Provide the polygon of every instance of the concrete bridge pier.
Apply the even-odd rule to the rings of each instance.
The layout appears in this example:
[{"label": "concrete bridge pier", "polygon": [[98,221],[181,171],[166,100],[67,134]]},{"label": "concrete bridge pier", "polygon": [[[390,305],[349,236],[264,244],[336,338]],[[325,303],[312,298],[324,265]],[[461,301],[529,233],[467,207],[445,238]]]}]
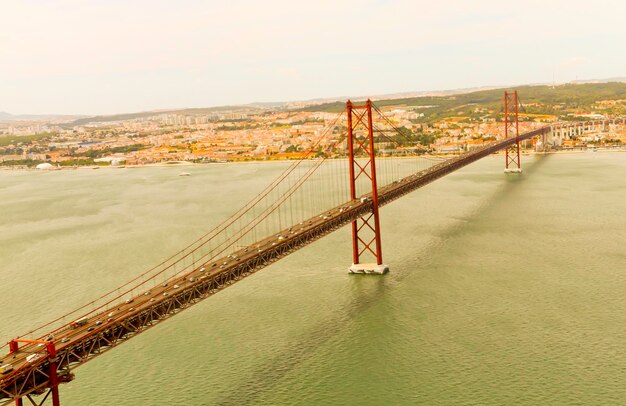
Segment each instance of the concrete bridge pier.
[{"label": "concrete bridge pier", "polygon": [[564,128],[560,125],[556,126],[551,126],[550,131],[547,138],[547,145],[550,145],[552,147],[557,147],[562,145],[562,141],[565,136],[565,132]]},{"label": "concrete bridge pier", "polygon": [[388,265],[383,264],[369,263],[360,263],[358,264],[352,264],[349,269],[349,273],[354,274],[375,274],[382,275],[390,271]]}]

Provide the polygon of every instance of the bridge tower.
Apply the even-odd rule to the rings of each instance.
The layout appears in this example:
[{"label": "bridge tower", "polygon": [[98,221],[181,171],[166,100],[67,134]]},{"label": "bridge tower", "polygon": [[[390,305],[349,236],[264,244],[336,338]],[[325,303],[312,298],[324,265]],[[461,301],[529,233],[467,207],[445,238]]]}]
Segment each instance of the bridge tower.
[{"label": "bridge tower", "polygon": [[[383,264],[380,228],[378,192],[377,186],[372,113],[372,102],[368,99],[364,105],[354,105],[349,99],[346,104],[348,125],[349,172],[350,180],[350,196],[351,200],[361,199],[357,204],[366,206],[369,210],[363,215],[352,222],[353,264],[349,269],[349,273],[376,274],[383,274],[389,271],[388,266]],[[362,263],[363,256],[369,256],[374,258],[375,263]],[[362,192],[357,190],[358,186],[365,188]]]},{"label": "bridge tower", "polygon": [[505,133],[505,138],[516,137],[516,143],[506,149],[506,162],[505,173],[521,173],[520,149],[519,134],[519,113],[518,109],[519,105],[518,95],[517,91],[510,92],[505,90],[504,97],[504,109]]}]

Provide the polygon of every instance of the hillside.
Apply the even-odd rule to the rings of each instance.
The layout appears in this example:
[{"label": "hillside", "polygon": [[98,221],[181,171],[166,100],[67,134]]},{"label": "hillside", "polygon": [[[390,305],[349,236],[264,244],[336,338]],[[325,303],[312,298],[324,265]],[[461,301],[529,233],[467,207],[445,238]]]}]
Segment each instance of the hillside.
[{"label": "hillside", "polygon": [[[596,102],[603,100],[626,100],[626,83],[616,82],[609,83],[565,84],[554,87],[545,85],[537,86],[521,86],[517,88],[520,100],[523,105],[534,105],[526,108],[529,112],[546,114],[553,113],[557,110],[577,109],[584,110]],[[451,96],[433,96],[380,100],[376,101],[376,105],[380,107],[400,106],[411,107],[425,114],[423,121],[429,121],[439,119],[446,116],[459,115],[479,107],[497,111],[501,109],[503,94],[504,89],[492,89]],[[341,112],[346,105],[342,102],[337,102],[306,107],[298,111],[324,112]],[[544,106],[535,107],[536,103]]]},{"label": "hillside", "polygon": [[153,116],[163,114],[197,115],[199,115],[224,111],[242,111],[259,110],[260,107],[249,105],[244,106],[224,106],[204,108],[194,108],[180,109],[152,111],[111,115],[106,115],[87,117],[83,118],[67,123],[66,126],[79,126],[96,122],[112,122]]},{"label": "hillside", "polygon": [[[602,100],[615,100],[626,99],[626,83],[617,81],[613,82],[574,83],[555,86],[542,85],[520,86],[516,88],[519,92],[520,101],[524,104],[542,104],[547,106],[542,109],[532,108],[532,113],[551,114],[555,112],[554,106],[560,105],[565,109],[584,109],[589,107],[595,102]],[[453,95],[451,91],[441,92],[435,96],[389,97],[383,96],[379,99],[373,98],[379,107],[402,106],[412,108],[425,114],[423,119],[418,120],[425,122],[463,113],[463,108],[471,106],[485,108],[491,110],[498,110],[502,103],[503,88],[491,89],[467,92],[461,90]],[[254,103],[248,105],[201,108],[173,109],[158,111],[150,111],[122,114],[85,117],[65,123],[63,127],[81,126],[89,123],[98,122],[102,123],[129,120],[163,114],[198,115],[227,111],[252,112],[269,108],[278,109],[285,103]],[[345,102],[330,102],[317,104],[294,110],[304,112],[338,112],[343,110]],[[0,119],[15,118],[11,114],[0,112]]]}]

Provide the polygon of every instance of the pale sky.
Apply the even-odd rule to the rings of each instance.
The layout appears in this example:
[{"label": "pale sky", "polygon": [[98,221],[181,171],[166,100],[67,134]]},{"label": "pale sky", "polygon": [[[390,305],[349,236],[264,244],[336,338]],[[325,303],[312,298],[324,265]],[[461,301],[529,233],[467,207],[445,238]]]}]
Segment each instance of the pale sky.
[{"label": "pale sky", "polygon": [[285,101],[338,96],[357,96],[414,91],[451,89],[490,85],[509,85],[544,82],[573,80],[626,76],[626,1],[535,0],[513,1],[491,0],[332,0],[303,1],[269,0],[192,1],[128,0],[0,0],[0,110],[16,114],[106,114],[168,108],[199,107],[266,101]]}]

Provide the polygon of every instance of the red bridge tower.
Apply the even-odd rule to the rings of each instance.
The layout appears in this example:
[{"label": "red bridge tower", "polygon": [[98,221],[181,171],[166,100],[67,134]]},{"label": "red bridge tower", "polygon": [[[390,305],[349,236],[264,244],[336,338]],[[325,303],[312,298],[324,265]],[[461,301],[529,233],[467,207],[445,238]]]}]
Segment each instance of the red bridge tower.
[{"label": "red bridge tower", "polygon": [[520,149],[519,136],[519,113],[518,109],[519,103],[517,90],[512,92],[505,91],[504,96],[504,104],[505,138],[516,137],[516,143],[506,149],[506,164],[505,173],[521,173]]},{"label": "red bridge tower", "polygon": [[[364,105],[353,105],[349,99],[346,104],[348,125],[348,141],[350,184],[350,196],[352,200],[360,199],[358,204],[365,205],[369,208],[368,212],[352,222],[353,264],[349,269],[349,273],[383,274],[389,271],[388,265],[383,265],[380,228],[378,192],[377,187],[372,114],[372,102],[368,99]],[[364,255],[374,257],[375,263],[362,263],[361,260]],[[366,190],[361,194],[357,194],[357,189],[359,185]]]}]

